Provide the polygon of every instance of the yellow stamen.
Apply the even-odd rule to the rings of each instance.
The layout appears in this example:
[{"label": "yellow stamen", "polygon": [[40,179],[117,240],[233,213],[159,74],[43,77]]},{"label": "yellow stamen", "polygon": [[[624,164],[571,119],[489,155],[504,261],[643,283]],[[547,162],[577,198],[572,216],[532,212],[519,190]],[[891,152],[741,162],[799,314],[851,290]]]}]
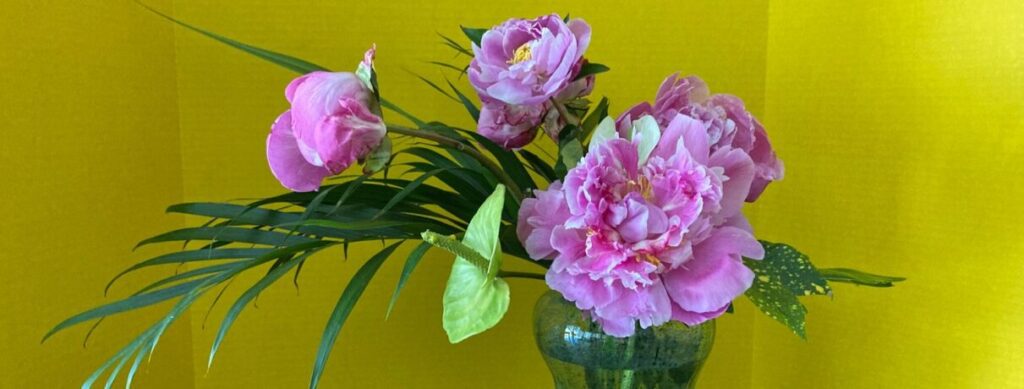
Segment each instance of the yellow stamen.
[{"label": "yellow stamen", "polygon": [[652,186],[648,178],[644,176],[640,176],[637,180],[630,180],[627,182],[630,191],[636,191],[640,193],[645,200],[651,201],[653,192]]},{"label": "yellow stamen", "polygon": [[530,44],[530,42],[527,42],[517,48],[514,53],[513,56],[507,63],[511,65],[520,63],[532,59],[532,54]]},{"label": "yellow stamen", "polygon": [[636,256],[637,260],[643,261],[649,263],[650,263],[656,266],[660,266],[661,264],[660,260],[656,257],[653,255],[649,253],[641,253]]}]

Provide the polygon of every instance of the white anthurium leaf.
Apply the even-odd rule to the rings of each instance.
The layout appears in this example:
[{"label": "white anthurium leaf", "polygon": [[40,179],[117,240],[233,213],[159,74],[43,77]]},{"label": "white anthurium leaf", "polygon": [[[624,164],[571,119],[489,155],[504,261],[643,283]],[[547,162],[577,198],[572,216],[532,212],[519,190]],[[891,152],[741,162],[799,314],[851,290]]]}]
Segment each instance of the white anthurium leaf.
[{"label": "white anthurium leaf", "polygon": [[505,187],[499,183],[494,191],[484,202],[470,221],[462,243],[478,252],[489,261],[488,272],[488,278],[494,278],[501,264],[500,253],[498,249],[500,224],[505,194]]},{"label": "white anthurium leaf", "polygon": [[560,152],[561,161],[568,171],[572,169],[583,159],[583,151],[581,143],[578,139],[572,139],[563,146]]},{"label": "white anthurium leaf", "polygon": [[451,343],[457,343],[494,326],[502,319],[508,308],[510,297],[508,285],[503,279],[497,277],[501,264],[501,253],[498,249],[501,217],[505,194],[504,186],[499,184],[491,195],[486,199],[470,222],[463,240],[463,246],[476,252],[488,260],[486,270],[459,255],[453,264],[443,297],[443,326]]},{"label": "white anthurium leaf", "polygon": [[614,121],[611,117],[605,117],[598,125],[595,130],[588,147],[588,153],[593,152],[603,143],[608,140],[619,138]]},{"label": "white anthurium leaf", "polygon": [[508,308],[510,297],[508,284],[502,278],[497,278],[489,280],[487,275],[476,266],[461,257],[456,257],[443,297],[443,327],[448,336],[450,343],[458,343],[472,336],[487,330],[495,325],[502,319]]},{"label": "white anthurium leaf", "polygon": [[637,120],[632,123],[631,140],[638,146],[638,165],[641,167],[645,165],[647,160],[660,140],[661,130],[656,121],[651,115],[646,115]]}]

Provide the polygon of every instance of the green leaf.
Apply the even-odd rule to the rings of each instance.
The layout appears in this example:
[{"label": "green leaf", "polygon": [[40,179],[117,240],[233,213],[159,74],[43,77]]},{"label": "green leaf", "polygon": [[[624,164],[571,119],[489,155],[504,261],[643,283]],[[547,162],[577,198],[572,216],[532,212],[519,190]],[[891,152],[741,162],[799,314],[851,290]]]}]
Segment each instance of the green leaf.
[{"label": "green leaf", "polygon": [[471,116],[475,122],[479,121],[480,111],[470,99],[465,95],[449,81],[446,80],[449,86],[458,97],[459,100],[464,106]]},{"label": "green leaf", "polygon": [[460,100],[453,96],[436,84],[428,79],[415,73],[409,72],[413,75],[441,94],[450,99],[457,102],[460,102]]},{"label": "green leaf", "polygon": [[447,46],[457,51],[458,53],[466,55],[473,58],[473,53],[469,49],[464,47],[455,40],[444,35],[439,33],[437,33],[445,42],[443,43]]},{"label": "green leaf", "polygon": [[423,127],[426,123],[410,113],[401,108],[395,104],[383,98],[380,98],[379,101],[381,107],[386,108],[404,117],[418,127]]},{"label": "green leaf", "polygon": [[435,65],[444,68],[456,71],[460,73],[460,75],[466,73],[466,68],[461,68],[457,66],[443,62],[437,61],[427,61],[427,63]]},{"label": "green leaf", "polygon": [[522,190],[528,190],[528,188],[537,188],[537,187],[523,163],[516,157],[515,153],[505,149],[483,136],[475,132],[464,132],[472,137],[481,145],[489,151],[497,160],[502,169],[509,175]]},{"label": "green leaf", "polygon": [[840,282],[873,287],[892,287],[896,282],[900,282],[907,279],[902,277],[879,275],[868,273],[853,269],[843,268],[826,268],[824,269],[819,269],[819,271],[825,279],[835,282]]},{"label": "green leaf", "polygon": [[795,294],[779,282],[766,282],[755,276],[752,286],[744,293],[763,313],[787,326],[792,331],[802,338],[806,338],[805,323],[806,308],[799,302]]},{"label": "green leaf", "polygon": [[805,325],[806,308],[798,301],[797,296],[814,295],[831,295],[831,290],[827,282],[811,263],[806,256],[788,245],[761,241],[766,253],[763,260],[744,259],[744,264],[752,270],[755,275],[752,286],[746,291],[746,295],[762,312],[785,325],[802,338],[806,338]]},{"label": "green leaf", "polygon": [[429,249],[431,245],[427,242],[421,242],[410,254],[406,261],[401,273],[394,292],[388,305],[385,318],[387,319],[392,311],[405,284],[422,258]]},{"label": "green leaf", "polygon": [[61,322],[44,335],[42,340],[44,341],[57,332],[76,324],[91,320],[151,305],[171,299],[188,293],[198,286],[202,285],[210,279],[217,276],[208,277],[190,281],[152,292],[145,293],[130,297],[111,303],[106,304],[75,315]]},{"label": "green leaf", "polygon": [[310,383],[310,388],[313,389],[317,387],[336,339],[344,323],[369,282],[383,263],[403,241],[399,241],[387,247],[375,255],[365,263],[360,268],[348,283],[338,301],[328,321],[318,350]]},{"label": "green leaf", "polygon": [[237,261],[229,262],[208,266],[200,267],[183,272],[176,273],[170,276],[154,282],[142,288],[132,295],[138,295],[171,283],[185,280],[199,276],[215,273],[223,273],[235,270],[243,265],[239,264],[250,260]]},{"label": "green leaf", "polygon": [[251,205],[243,205],[223,203],[198,202],[200,203],[182,203],[167,207],[166,212],[221,218],[229,221],[229,225],[247,224],[268,226],[290,222],[300,219],[300,214],[284,212],[261,208]]},{"label": "green leaf", "polygon": [[165,233],[144,240],[135,247],[161,242],[188,240],[211,240],[259,244],[273,246],[278,246],[286,244],[306,243],[314,240],[303,236],[292,236],[278,232],[255,229],[231,227],[222,228],[210,227],[199,227],[197,228],[185,228]]},{"label": "green leaf", "polygon": [[762,282],[779,282],[794,294],[798,296],[817,295],[831,295],[831,289],[826,280],[818,271],[806,256],[789,245],[764,241],[760,241],[765,250],[765,257],[761,260],[746,260],[745,263],[757,276]]},{"label": "green leaf", "polygon": [[180,264],[188,262],[229,259],[236,259],[255,258],[272,250],[265,248],[250,249],[229,248],[227,249],[204,249],[181,251],[162,255],[138,263],[126,269],[115,276],[107,285],[104,292],[105,294],[118,279],[128,273],[146,267],[167,264]]},{"label": "green leaf", "polygon": [[582,122],[581,125],[582,130],[579,138],[581,141],[585,141],[595,129],[600,122],[606,117],[608,116],[609,101],[606,97],[602,97],[598,104]]},{"label": "green leaf", "polygon": [[546,162],[541,158],[535,154],[525,149],[521,149],[517,152],[535,169],[535,171],[549,182],[551,182],[557,179],[553,167]]},{"label": "green leaf", "polygon": [[328,71],[323,67],[298,58],[275,52],[246,44],[208,31],[176,19],[153,8],[140,2],[137,3],[152,12],[176,24],[237,49],[285,68],[301,74],[308,73],[314,71]]},{"label": "green leaf", "polygon": [[374,219],[378,218],[386,213],[393,207],[402,201],[411,194],[427,179],[444,170],[445,169],[435,169],[435,170],[422,174],[403,188],[400,192],[390,199],[386,205],[374,216]]},{"label": "green leaf", "polygon": [[151,355],[160,337],[166,328],[186,309],[194,302],[196,298],[206,291],[205,285],[201,285],[186,295],[160,320],[145,330],[137,337],[108,360],[83,382],[82,388],[90,388],[110,366],[117,362],[119,363],[111,372],[105,386],[109,388],[128,359],[135,355],[133,364],[126,378],[126,388],[130,387],[139,364],[146,353]]},{"label": "green leaf", "polygon": [[481,206],[469,224],[463,242],[467,248],[489,260],[486,271],[462,256],[456,256],[444,294],[443,326],[451,343],[457,343],[471,336],[493,327],[503,316],[507,310],[509,301],[509,289],[504,280],[496,277],[501,267],[501,253],[498,249],[502,210],[505,196],[503,185],[498,185],[494,192]]},{"label": "green leaf", "polygon": [[303,245],[297,245],[277,250],[262,257],[258,260],[266,261],[275,258],[288,257],[301,252],[304,254],[286,261],[269,272],[240,296],[225,315],[211,348],[208,359],[208,369],[212,364],[214,357],[231,326],[248,303],[252,301],[263,290],[297,265],[301,263],[311,255],[324,248],[335,243],[331,242],[318,241]]},{"label": "green leaf", "polygon": [[602,64],[594,63],[586,63],[581,67],[580,71],[575,78],[574,81],[577,80],[582,79],[590,75],[606,72],[610,70],[610,68]]},{"label": "green leaf", "polygon": [[480,46],[483,35],[487,32],[487,29],[477,28],[473,28],[462,26],[460,26],[461,29],[468,38],[474,43],[478,46]]}]

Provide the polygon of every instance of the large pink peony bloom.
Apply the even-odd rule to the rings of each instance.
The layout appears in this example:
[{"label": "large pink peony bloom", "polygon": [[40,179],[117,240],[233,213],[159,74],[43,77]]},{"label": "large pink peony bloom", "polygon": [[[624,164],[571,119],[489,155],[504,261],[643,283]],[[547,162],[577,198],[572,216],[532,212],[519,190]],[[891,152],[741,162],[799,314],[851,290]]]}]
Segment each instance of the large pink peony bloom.
[{"label": "large pink peony bloom", "polygon": [[[267,158],[273,174],[287,189],[300,192],[316,191],[325,177],[339,173],[374,150],[380,143],[386,132],[385,124],[377,114],[377,103],[370,87],[355,74],[344,72],[314,72],[296,78],[287,86],[285,94],[292,108],[283,113],[274,123],[267,141]],[[372,48],[364,62],[372,60]]]},{"label": "large pink peony bloom", "polygon": [[531,258],[554,258],[546,277],[548,285],[591,315],[609,335],[626,336],[633,334],[637,324],[644,328],[676,320],[692,326],[721,315],[733,299],[750,287],[754,274],[742,264],[741,256],[760,259],[764,253],[739,210],[753,178],[753,164],[745,152],[725,146],[711,153],[703,123],[679,114],[662,131],[651,116],[627,123],[629,129],[621,138],[608,118],[599,127],[586,157],[568,173],[564,183],[555,183],[521,204],[517,232]]},{"label": "large pink peony bloom", "polygon": [[713,151],[725,146],[744,150],[751,158],[755,165],[755,175],[750,191],[746,196],[746,201],[752,202],[756,200],[770,182],[783,178],[784,168],[782,163],[775,154],[763,125],[746,110],[742,100],[734,96],[725,94],[710,95],[706,83],[696,76],[679,78],[677,74],[673,74],[664,80],[657,93],[654,105],[644,102],[633,107],[619,117],[619,128],[623,127],[623,122],[645,115],[653,115],[660,125],[665,126],[679,113],[696,119],[702,122],[707,130],[708,141]]},{"label": "large pink peony bloom", "polygon": [[515,105],[540,105],[563,90],[573,79],[579,71],[581,60],[590,42],[590,28],[582,19],[574,19],[566,23],[556,13],[534,19],[511,19],[489,30],[483,35],[479,46],[473,44],[474,58],[470,64],[468,72],[470,81],[482,98],[488,98]]}]

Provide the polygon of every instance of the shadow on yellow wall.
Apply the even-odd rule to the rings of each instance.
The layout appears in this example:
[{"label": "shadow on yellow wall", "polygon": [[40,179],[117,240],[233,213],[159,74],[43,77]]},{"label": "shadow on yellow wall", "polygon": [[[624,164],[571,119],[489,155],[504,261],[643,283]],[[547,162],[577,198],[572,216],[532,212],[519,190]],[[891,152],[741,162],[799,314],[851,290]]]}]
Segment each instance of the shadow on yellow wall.
[{"label": "shadow on yellow wall", "polygon": [[[422,61],[451,58],[434,31],[457,36],[457,25],[486,26],[510,17],[565,11],[586,19],[595,30],[588,56],[614,69],[600,78],[595,94],[611,97],[613,113],[652,96],[662,77],[676,71],[701,75],[714,90],[736,94],[764,121],[787,167],[787,179],[772,186],[759,204],[747,210],[760,237],[793,243],[823,266],[854,266],[912,278],[891,291],[838,286],[835,301],[809,300],[808,342],[800,341],[745,302],[719,322],[718,341],[701,383],[705,387],[1010,387],[1024,385],[1022,285],[1024,249],[1022,234],[1024,87],[1024,7],[1010,0],[965,7],[936,1],[845,5],[777,1],[638,4],[522,1],[493,8],[474,8],[457,1],[408,4],[319,2],[299,5],[265,1],[217,4],[178,0],[153,5],[223,34],[339,69],[353,68],[368,44],[377,42],[380,83],[387,97],[420,116],[472,127],[461,107],[443,100],[406,70],[438,79],[438,69]],[[66,387],[77,383],[160,311],[107,320],[86,352],[77,346],[85,327],[38,346],[38,338],[52,324],[74,311],[99,303],[102,284],[131,261],[127,253],[133,242],[185,222],[156,214],[173,202],[262,196],[282,192],[265,167],[263,149],[268,124],[284,109],[283,88],[293,75],[159,20],[129,2],[105,5],[34,3],[10,5],[0,26],[7,49],[1,58],[4,141],[0,143],[5,188],[0,248],[5,254],[0,275],[8,309],[1,320],[0,387]],[[490,332],[458,345],[449,345],[440,325],[440,299],[450,259],[439,253],[425,257],[388,322],[383,315],[402,261],[387,262],[342,331],[322,387],[545,387],[551,384],[531,337],[530,310],[545,286],[533,281],[512,281],[513,302],[506,320]],[[356,245],[347,263],[339,252],[325,252],[306,265],[298,290],[287,283],[272,287],[238,320],[208,372],[205,363],[213,331],[203,323],[208,300],[164,338],[139,387],[305,387],[323,325],[362,251]],[[113,293],[131,291],[131,280]]]}]

